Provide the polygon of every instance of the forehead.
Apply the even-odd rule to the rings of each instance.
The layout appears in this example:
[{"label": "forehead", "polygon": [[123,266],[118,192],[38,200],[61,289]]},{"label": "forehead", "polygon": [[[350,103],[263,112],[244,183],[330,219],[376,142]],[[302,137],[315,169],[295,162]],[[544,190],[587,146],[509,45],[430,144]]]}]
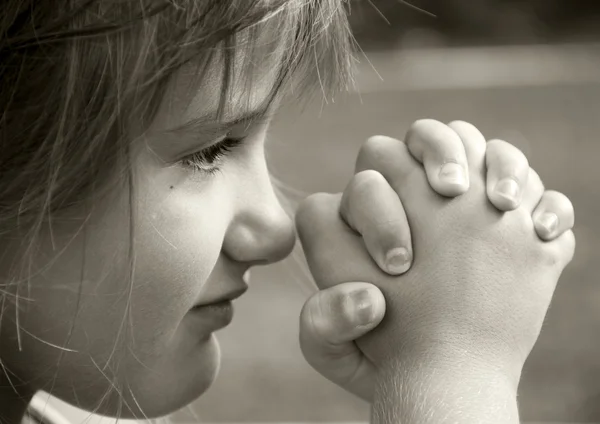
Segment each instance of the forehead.
[{"label": "forehead", "polygon": [[[227,49],[221,48],[215,50],[212,58],[204,67],[198,62],[193,62],[178,71],[171,80],[159,113],[166,122],[161,123],[160,128],[172,127],[200,116],[214,115],[216,121],[220,102],[224,99],[222,120],[230,120],[243,113],[263,108],[277,81],[280,66],[285,50],[277,41],[273,24],[266,23],[258,32],[249,30],[239,33],[237,45]],[[230,73],[228,84],[223,77],[228,66]],[[225,60],[228,54],[229,60]]]}]

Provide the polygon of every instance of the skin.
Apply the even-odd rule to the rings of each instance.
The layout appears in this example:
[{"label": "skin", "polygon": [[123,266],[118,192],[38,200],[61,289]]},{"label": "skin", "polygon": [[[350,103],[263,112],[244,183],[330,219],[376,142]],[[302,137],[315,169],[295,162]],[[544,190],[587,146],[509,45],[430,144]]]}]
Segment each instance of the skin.
[{"label": "skin", "polygon": [[[247,141],[226,160],[221,173],[209,177],[169,164],[213,141],[214,135],[207,126],[197,133],[167,133],[167,129],[216,109],[219,90],[216,68],[199,91],[190,96],[188,74],[183,70],[174,80],[152,127],[140,140],[134,166],[136,175],[134,201],[137,208],[135,279],[130,289],[127,269],[128,211],[128,191],[117,192],[95,205],[84,225],[84,211],[70,211],[69,219],[55,221],[51,232],[45,227],[28,292],[20,291],[19,318],[21,351],[17,339],[15,307],[9,303],[2,314],[2,359],[5,367],[20,377],[2,381],[0,405],[11,405],[5,422],[18,422],[28,401],[38,388],[46,390],[69,402],[105,415],[119,415],[124,418],[161,416],[173,412],[200,396],[212,383],[219,368],[219,349],[213,328],[192,322],[188,311],[194,304],[244,286],[240,276],[250,267],[279,261],[289,254],[295,242],[294,224],[280,206],[270,182],[264,154],[264,142],[268,121],[231,130],[247,136]],[[321,313],[322,324],[331,328],[346,323],[342,331],[333,336],[302,314],[303,351],[311,364],[333,381],[367,399],[372,398],[374,370],[366,368],[362,378],[353,382],[339,377],[355,371],[355,363],[330,354],[333,345],[343,349],[379,322],[385,307],[376,293],[364,301],[375,305],[367,323],[351,324],[338,307]],[[430,142],[415,140],[414,147],[421,146],[425,171],[436,169],[450,155],[467,166],[462,145],[441,140]],[[380,260],[382,249],[404,242],[410,233],[407,221],[395,220],[394,226],[371,231],[372,248],[368,253]],[[249,108],[258,109],[268,93],[273,66],[266,62],[262,78],[255,84]],[[444,183],[431,171],[429,183],[442,194],[453,196],[466,192],[468,184]],[[318,298],[331,303],[345,298],[353,286],[341,284]],[[247,111],[234,100],[228,118]],[[121,391],[119,397],[114,390],[99,406],[97,402],[112,388],[111,379]],[[495,160],[488,167],[496,178],[504,172]],[[395,203],[384,211],[397,217],[403,206]],[[364,203],[354,202],[348,208],[356,214],[364,209]],[[5,254],[0,269],[6,270],[11,257]],[[22,401],[12,392],[11,383],[16,386]],[[399,199],[394,192],[388,192],[386,199]],[[119,410],[120,396],[126,402]],[[402,235],[390,240],[389,233]],[[81,280],[84,262],[86,276]],[[77,323],[70,336],[72,322]]]},{"label": "skin", "polygon": [[[388,309],[377,329],[354,341],[364,355],[356,373],[348,375],[348,381],[358,380],[367,375],[376,375],[372,415],[372,423],[519,423],[516,395],[522,367],[537,339],[558,279],[574,255],[575,239],[570,229],[552,241],[541,240],[535,233],[532,213],[547,193],[536,172],[530,169],[520,206],[510,213],[502,214],[489,205],[486,190],[485,168],[487,142],[473,125],[462,122],[450,125],[464,143],[469,165],[471,187],[466,194],[450,201],[431,190],[424,171],[409,153],[407,144],[385,137],[374,138],[359,154],[356,173],[343,195],[321,193],[310,196],[299,207],[296,222],[309,267],[318,285],[325,290],[347,281],[371,281],[378,289],[367,295],[357,283],[350,296],[360,300],[340,305],[346,316],[369,316],[364,307],[353,310],[362,300],[377,293],[383,294]],[[360,201],[380,204],[397,196],[396,205],[403,204],[405,215],[411,224],[415,258],[411,271],[402,276],[391,276],[382,272],[370,258],[359,234],[349,228],[364,228],[347,206]]]},{"label": "skin", "polygon": [[[414,122],[403,141],[377,135],[364,142],[356,162],[355,174],[342,193],[331,196],[308,197],[295,217],[306,258],[328,258],[327,263],[356,264],[356,267],[336,267],[326,269],[324,273],[311,269],[319,290],[306,301],[300,317],[300,344],[306,360],[326,378],[369,402],[373,400],[378,375],[390,375],[390,371],[382,374],[360,347],[358,341],[379,325],[390,306],[379,287],[373,284],[386,276],[399,276],[404,272],[390,272],[385,263],[386,252],[395,247],[406,247],[411,253],[413,247],[422,243],[423,231],[414,231],[414,217],[410,227],[406,208],[417,201],[400,195],[406,186],[407,169],[416,174],[424,172],[431,189],[439,193],[460,192],[454,183],[441,181],[437,172],[444,162],[463,163],[466,171],[472,167],[467,158],[467,152],[474,150],[473,144],[485,158],[485,191],[488,201],[500,211],[514,211],[523,205],[523,195],[528,185],[535,183],[541,196],[526,199],[527,216],[530,220],[529,227],[539,240],[547,243],[572,234],[574,219],[573,205],[565,195],[553,190],[545,190],[538,175],[530,167],[524,154],[511,144],[497,139],[486,142],[484,136],[471,124],[460,120],[445,124],[431,119]],[[499,181],[514,180],[518,187],[516,199],[511,199],[495,191]],[[360,254],[353,252],[354,257],[344,250],[321,241],[328,240],[339,246],[356,246],[355,237],[360,237]],[[547,228],[548,214],[557,216],[556,225]],[[354,236],[347,238],[330,235],[337,226],[341,234]],[[402,280],[394,280],[392,287],[402,287]],[[323,222],[323,212],[329,221],[322,227],[316,223]],[[311,210],[316,202],[316,214],[302,212]],[[426,298],[435,295],[433,291],[421,294]],[[330,252],[340,253],[338,258],[331,258]],[[422,238],[415,242],[414,235]],[[329,237],[320,237],[321,232]],[[319,206],[323,200],[325,207]]]},{"label": "skin", "polygon": [[[173,412],[199,397],[213,382],[219,368],[219,349],[213,328],[195,323],[188,313],[194,304],[246,286],[241,277],[250,266],[275,262],[287,256],[295,244],[294,224],[281,207],[271,186],[264,155],[266,123],[232,128],[235,133],[247,135],[246,143],[229,158],[219,174],[210,176],[168,164],[214,140],[215,136],[207,126],[199,134],[179,132],[175,135],[165,135],[165,131],[187,120],[216,110],[219,88],[209,76],[206,84],[190,102],[188,73],[182,72],[174,82],[152,127],[141,143],[134,167],[136,174],[135,204],[138,209],[135,246],[137,254],[134,283],[130,293],[127,266],[128,214],[127,191],[119,192],[97,204],[82,231],[78,232],[83,212],[70,211],[71,220],[58,221],[53,229],[54,249],[47,228],[43,234],[45,242],[37,259],[37,269],[44,269],[31,279],[28,297],[35,301],[20,300],[21,352],[16,339],[15,308],[5,309],[2,324],[2,357],[5,365],[28,384],[18,388],[22,395],[30,398],[37,389],[42,388],[69,402],[105,415],[157,417]],[[261,106],[271,86],[268,72],[264,72],[260,85],[256,85],[249,108],[253,110]],[[98,401],[111,386],[107,377],[123,385],[123,397],[129,408],[118,409],[118,396],[114,393],[98,408]],[[228,117],[241,114],[247,109],[233,103]],[[67,339],[73,319],[77,324],[68,344]],[[123,328],[133,330],[135,345],[128,337]],[[81,291],[81,304],[76,318],[77,293]],[[85,252],[85,279],[80,287]],[[3,404],[9,405],[14,402],[6,395]],[[111,357],[109,368],[102,369]]]}]

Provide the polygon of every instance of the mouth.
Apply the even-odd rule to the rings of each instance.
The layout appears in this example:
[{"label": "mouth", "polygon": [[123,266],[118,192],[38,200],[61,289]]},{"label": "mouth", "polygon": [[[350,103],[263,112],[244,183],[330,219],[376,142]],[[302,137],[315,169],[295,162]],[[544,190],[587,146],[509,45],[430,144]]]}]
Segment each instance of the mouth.
[{"label": "mouth", "polygon": [[224,303],[231,303],[231,301],[241,296],[247,291],[248,287],[247,285],[244,285],[209,299],[203,299],[202,302],[197,304],[192,307],[192,309],[196,309],[201,308],[212,306],[217,306]]},{"label": "mouth", "polygon": [[234,313],[232,302],[228,300],[204,305],[194,306],[187,315],[188,319],[188,322],[192,323],[192,327],[195,333],[202,334],[208,334],[227,326],[232,322]]},{"label": "mouth", "polygon": [[[198,301],[188,312],[186,321],[190,323],[192,332],[199,334],[207,334],[219,329],[227,326],[232,322],[234,313],[232,301],[245,293],[249,289],[247,277],[249,273],[247,271],[242,278],[234,282],[230,281],[225,282],[222,284],[229,288],[227,291],[219,293],[212,293]],[[231,285],[226,283],[232,283]]]}]

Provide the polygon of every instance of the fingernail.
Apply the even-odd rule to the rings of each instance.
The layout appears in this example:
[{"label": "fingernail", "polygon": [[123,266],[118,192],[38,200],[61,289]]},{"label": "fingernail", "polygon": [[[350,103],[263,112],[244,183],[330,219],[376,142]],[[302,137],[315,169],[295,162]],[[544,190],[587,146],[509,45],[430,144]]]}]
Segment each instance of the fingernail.
[{"label": "fingernail", "polygon": [[411,253],[405,248],[400,247],[398,248],[394,248],[389,251],[386,256],[386,266],[389,273],[396,274],[400,274],[406,272],[409,268],[412,260]]},{"label": "fingernail", "polygon": [[368,289],[360,289],[354,291],[350,293],[350,298],[352,299],[353,317],[355,321],[360,324],[367,324],[371,322],[374,318],[373,307],[372,299]]},{"label": "fingernail", "polygon": [[541,225],[546,231],[548,235],[552,234],[556,230],[558,226],[558,217],[555,213],[545,212],[541,215],[540,215],[537,221],[539,225]]},{"label": "fingernail", "polygon": [[464,170],[460,164],[452,162],[448,162],[441,167],[439,175],[440,179],[441,179],[447,183],[451,184],[464,186],[466,183],[466,178]]},{"label": "fingernail", "polygon": [[499,195],[511,201],[516,203],[519,192],[519,187],[516,181],[512,178],[504,178],[498,182],[495,188],[495,192]]}]

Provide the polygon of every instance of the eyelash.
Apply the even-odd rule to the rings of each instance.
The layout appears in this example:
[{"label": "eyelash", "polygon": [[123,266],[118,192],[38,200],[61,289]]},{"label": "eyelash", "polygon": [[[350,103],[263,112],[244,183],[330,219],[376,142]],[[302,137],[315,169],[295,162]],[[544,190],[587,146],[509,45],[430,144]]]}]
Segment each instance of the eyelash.
[{"label": "eyelash", "polygon": [[[235,148],[240,146],[244,142],[245,138],[236,138],[226,137],[225,139],[202,150],[189,155],[183,158],[180,162],[182,166],[195,172],[201,172],[211,176],[221,171],[222,162]],[[207,165],[214,165],[215,163],[217,165],[207,168]]]}]

